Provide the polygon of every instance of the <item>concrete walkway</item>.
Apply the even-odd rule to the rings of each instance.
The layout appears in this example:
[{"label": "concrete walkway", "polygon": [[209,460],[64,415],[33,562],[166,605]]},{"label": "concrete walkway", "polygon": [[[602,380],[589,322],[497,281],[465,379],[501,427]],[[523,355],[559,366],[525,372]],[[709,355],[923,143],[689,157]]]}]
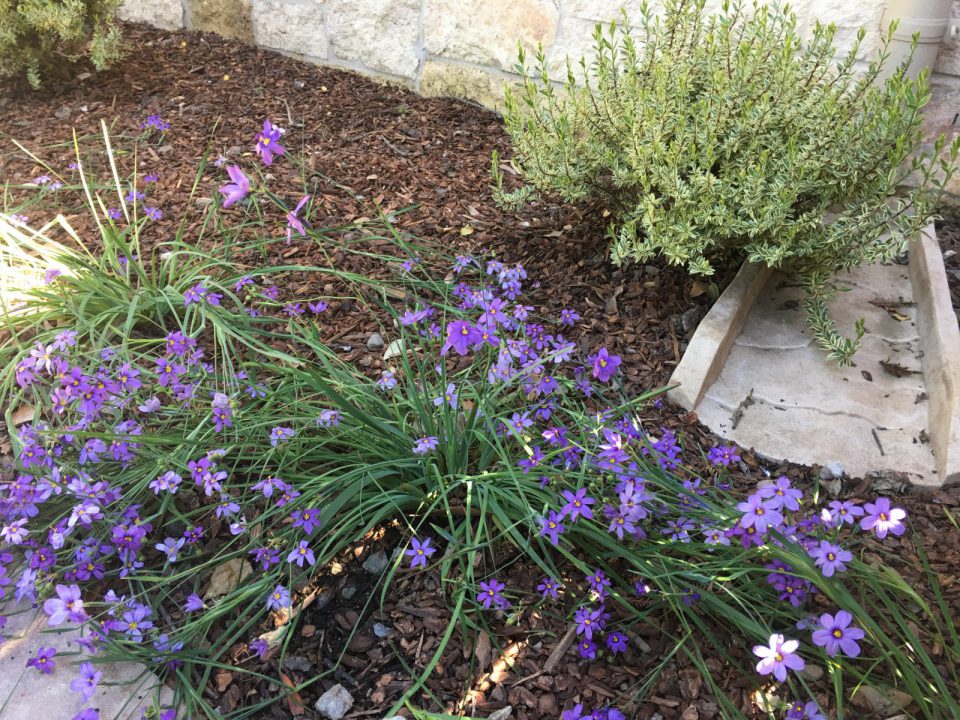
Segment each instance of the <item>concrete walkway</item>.
[{"label": "concrete walkway", "polygon": [[836,279],[837,285],[851,290],[838,293],[831,305],[832,314],[842,332],[851,332],[857,317],[865,317],[867,332],[853,367],[838,369],[813,342],[802,307],[803,292],[792,277],[774,271],[750,310],[719,376],[707,389],[695,412],[717,434],[770,458],[810,464],[841,463],[848,476],[861,476],[871,471],[892,470],[906,472],[913,483],[937,484],[935,462],[927,436],[928,405],[921,366],[916,315],[907,265],[868,265]]},{"label": "concrete walkway", "polygon": [[[79,674],[79,663],[95,659],[75,645],[74,640],[81,635],[75,625],[69,625],[47,628],[45,614],[22,605],[21,612],[8,614],[8,624],[2,632],[6,639],[0,646],[0,720],[70,720],[86,707],[99,708],[101,720],[139,720],[143,709],[153,705],[159,687],[161,701],[166,704],[172,703],[172,694],[147,667],[134,663],[109,663],[95,666],[104,675],[90,703],[84,703],[80,693],[70,690],[70,684]],[[26,666],[26,662],[41,647],[56,647],[55,671],[47,676]]]}]

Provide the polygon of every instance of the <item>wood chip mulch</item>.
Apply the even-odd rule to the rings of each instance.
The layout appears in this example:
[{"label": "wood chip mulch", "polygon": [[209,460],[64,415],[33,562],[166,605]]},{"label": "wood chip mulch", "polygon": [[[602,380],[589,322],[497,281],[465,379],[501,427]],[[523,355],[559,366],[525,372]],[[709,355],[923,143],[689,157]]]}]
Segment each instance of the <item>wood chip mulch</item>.
[{"label": "wood chip mulch", "polygon": [[[616,271],[606,262],[603,208],[569,207],[546,198],[515,214],[497,209],[489,195],[491,150],[509,158],[511,144],[497,115],[474,105],[449,99],[429,99],[346,72],[309,65],[281,55],[198,33],[168,33],[129,24],[123,28],[132,52],[118,68],[35,93],[0,96],[0,177],[12,183],[27,182],[42,171],[7,142],[13,137],[64,172],[73,148],[49,146],[68,140],[74,127],[80,137],[97,133],[102,119],[119,132],[134,134],[146,115],[159,114],[173,126],[161,144],[138,157],[139,171],[160,176],[150,198],[166,215],[152,230],[159,237],[174,231],[183,216],[201,218],[203,207],[190,197],[190,186],[205,148],[233,159],[248,151],[264,117],[288,129],[286,145],[335,185],[318,180],[316,220],[330,226],[372,216],[372,202],[389,212],[416,205],[396,219],[402,231],[457,249],[491,250],[507,263],[522,262],[538,288],[532,297],[542,313],[556,318],[563,307],[573,308],[584,318],[567,335],[589,350],[602,345],[624,356],[625,390],[630,394],[664,386],[710,300],[682,271],[657,262]],[[343,683],[357,701],[348,717],[380,717],[412,682],[409,669],[422,670],[438,646],[449,616],[435,573],[403,573],[381,607],[376,579],[360,567],[375,550],[391,553],[401,536],[390,527],[363,541],[317,582],[324,590],[304,612],[281,669],[275,657],[263,667],[274,678],[281,671],[294,686],[326,670],[332,673],[288,701],[275,703],[262,717],[317,717],[312,704],[333,683]],[[565,619],[543,615],[509,627],[495,623],[471,645],[464,643],[471,635],[457,632],[416,703],[433,711],[485,715],[510,705],[517,720],[555,717],[578,701],[590,708],[635,696],[647,673],[669,653],[666,628],[651,627],[637,635],[620,663],[581,663],[573,652],[560,652],[568,631]],[[864,500],[880,493],[907,492],[897,501],[910,512],[913,535],[887,542],[877,551],[921,591],[927,585],[913,543],[915,538],[926,550],[954,616],[960,618],[960,532],[950,518],[960,503],[960,491],[908,492],[892,476],[838,481],[826,486],[832,496]],[[709,720],[723,717],[713,691],[687,659],[678,654],[633,709],[640,720]],[[330,333],[355,345],[349,356],[367,368],[378,368],[381,354],[365,352],[370,331],[347,301],[332,307]],[[275,691],[243,674],[222,672],[204,691],[226,713]],[[750,488],[769,474],[786,474],[801,487],[811,488],[820,469],[764,462],[747,450],[733,476],[739,490]],[[690,415],[669,406],[648,411],[650,428],[668,427],[706,448],[718,442]],[[720,653],[707,663],[726,694],[746,712],[757,714],[751,699],[755,681],[726,666]],[[302,190],[287,164],[278,162],[274,189],[295,201]],[[517,561],[502,579],[514,587],[535,586],[536,570]],[[197,197],[211,198],[221,178],[212,166],[205,174]],[[288,262],[310,262],[312,249],[295,245],[282,255]],[[956,232],[944,241],[960,244]],[[865,709],[862,718],[881,717]]]}]

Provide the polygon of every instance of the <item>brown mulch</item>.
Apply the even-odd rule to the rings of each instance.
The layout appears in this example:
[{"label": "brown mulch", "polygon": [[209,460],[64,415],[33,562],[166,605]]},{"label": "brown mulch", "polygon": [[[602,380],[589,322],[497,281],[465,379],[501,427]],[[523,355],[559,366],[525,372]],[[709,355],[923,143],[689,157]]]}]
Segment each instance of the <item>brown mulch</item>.
[{"label": "brown mulch", "polygon": [[936,231],[944,256],[944,262],[954,310],[960,323],[960,220],[955,211],[945,212],[943,219],[936,223]]},{"label": "brown mulch", "polygon": [[[543,198],[517,214],[497,209],[489,195],[491,150],[509,158],[510,144],[497,115],[470,104],[447,99],[429,99],[349,73],[310,65],[238,43],[195,33],[169,33],[126,25],[127,40],[136,50],[118,68],[39,93],[0,98],[0,129],[64,170],[72,150],[46,147],[69,138],[73,127],[80,136],[98,133],[101,120],[133,135],[146,115],[160,114],[174,126],[161,143],[138,158],[140,174],[156,173],[160,179],[150,196],[166,215],[152,230],[157,238],[174,232],[184,215],[190,218],[187,237],[198,229],[203,207],[190,198],[190,186],[204,150],[233,157],[252,149],[252,138],[265,116],[289,129],[285,145],[304,156],[317,186],[315,224],[334,225],[372,216],[374,202],[387,213],[416,205],[395,220],[402,231],[451,247],[493,250],[505,262],[522,262],[539,288],[529,297],[545,315],[556,317],[564,306],[575,309],[583,318],[567,335],[586,349],[603,345],[624,356],[625,391],[635,393],[665,385],[709,299],[681,270],[658,263],[616,271],[606,262],[603,208],[574,208]],[[272,676],[280,669],[294,685],[341,664],[330,676],[300,693],[304,708],[286,702],[274,704],[264,717],[316,716],[312,706],[321,692],[339,681],[356,697],[351,717],[380,717],[412,682],[404,663],[421,671],[438,646],[449,615],[435,573],[403,573],[381,609],[376,598],[376,580],[360,567],[377,548],[390,553],[401,536],[387,527],[343,558],[340,566],[317,580],[324,590],[304,613],[282,669],[275,657],[266,664]],[[414,701],[432,710],[484,715],[510,704],[519,720],[554,717],[578,701],[591,708],[632,694],[648,670],[672,649],[665,645],[666,628],[639,631],[623,661],[582,664],[572,652],[553,655],[566,632],[564,619],[542,615],[480,637],[480,647],[466,647],[456,631],[424,694]],[[949,607],[960,617],[960,534],[944,512],[960,504],[958,491],[908,494],[898,500],[911,513],[913,529],[939,575]],[[634,716],[643,720],[708,720],[721,717],[717,699],[688,660],[679,655],[669,663]],[[356,346],[348,356],[366,367],[378,368],[381,357],[362,348],[370,330],[346,302],[331,305],[329,333]],[[819,468],[764,463],[746,451],[733,474],[738,489],[752,488],[768,474],[785,474],[807,489],[817,480]],[[205,693],[226,712],[273,691],[242,676],[217,675]],[[647,425],[681,432],[690,447],[717,443],[692,416],[668,407],[648,410]],[[885,542],[882,555],[919,589],[926,585],[911,538]],[[751,712],[752,681],[725,665],[720,654],[707,660],[712,672],[736,704]],[[0,178],[22,183],[41,173],[40,168],[6,146],[0,156]],[[868,478],[831,485],[836,495],[867,500],[875,491],[892,494],[890,478]],[[301,191],[286,161],[274,166],[275,189],[295,201]],[[519,561],[502,578],[511,587],[535,586],[536,572]],[[310,246],[295,244],[282,255],[288,262],[320,262]],[[221,179],[220,172],[210,167],[197,195],[210,198]],[[313,290],[296,286],[288,300]],[[951,267],[960,273],[960,256]]]}]

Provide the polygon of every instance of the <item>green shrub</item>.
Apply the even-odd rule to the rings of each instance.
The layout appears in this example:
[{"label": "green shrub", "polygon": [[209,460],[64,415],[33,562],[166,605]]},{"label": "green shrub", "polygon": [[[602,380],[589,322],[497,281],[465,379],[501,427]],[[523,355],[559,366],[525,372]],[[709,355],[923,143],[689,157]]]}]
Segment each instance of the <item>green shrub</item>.
[{"label": "green shrub", "polygon": [[[514,161],[529,185],[506,195],[495,161],[494,172],[498,200],[519,206],[537,191],[554,191],[567,201],[595,201],[612,212],[610,257],[614,263],[643,262],[657,254],[697,275],[711,275],[718,264],[750,260],[797,270],[806,288],[809,322],[828,357],[845,365],[859,346],[864,327],[858,322],[854,340],[841,338],[826,311],[832,273],[901,255],[907,240],[930,221],[957,154],[957,143],[939,163],[944,140],[938,140],[932,155],[921,155],[921,109],[930,96],[925,72],[915,82],[905,76],[905,67],[889,68],[890,28],[876,57],[862,73],[856,63],[864,31],[840,60],[833,45],[835,27],[818,25],[806,42],[796,31],[796,17],[787,10],[755,6],[749,14],[737,3],[717,16],[705,17],[703,0],[668,0],[661,18],[643,8],[638,28],[633,35],[626,21],[595,30],[596,64],[580,63],[587,82],[579,84],[568,62],[568,78],[562,91],[550,84],[541,50],[535,70],[528,71],[522,51],[518,68],[523,78],[522,88],[507,95],[505,119],[515,147]],[[899,183],[915,171],[921,185],[901,196],[895,195]]]},{"label": "green shrub", "polygon": [[62,72],[65,60],[71,63],[87,55],[97,70],[105,69],[121,57],[121,33],[113,22],[113,17],[122,0],[0,0],[0,75],[12,77],[24,73],[32,88],[38,88],[42,78]]}]

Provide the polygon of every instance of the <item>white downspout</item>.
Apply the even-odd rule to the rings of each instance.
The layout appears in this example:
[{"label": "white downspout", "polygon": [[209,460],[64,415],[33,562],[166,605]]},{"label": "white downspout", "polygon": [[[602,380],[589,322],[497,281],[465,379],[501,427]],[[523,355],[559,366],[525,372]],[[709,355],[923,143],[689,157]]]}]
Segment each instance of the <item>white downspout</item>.
[{"label": "white downspout", "polygon": [[890,46],[891,56],[886,66],[888,74],[909,56],[913,34],[919,34],[919,41],[907,74],[914,79],[923,67],[933,69],[941,42],[948,30],[950,23],[952,0],[888,0],[880,30],[885,31],[894,19],[898,19],[899,23]]}]

